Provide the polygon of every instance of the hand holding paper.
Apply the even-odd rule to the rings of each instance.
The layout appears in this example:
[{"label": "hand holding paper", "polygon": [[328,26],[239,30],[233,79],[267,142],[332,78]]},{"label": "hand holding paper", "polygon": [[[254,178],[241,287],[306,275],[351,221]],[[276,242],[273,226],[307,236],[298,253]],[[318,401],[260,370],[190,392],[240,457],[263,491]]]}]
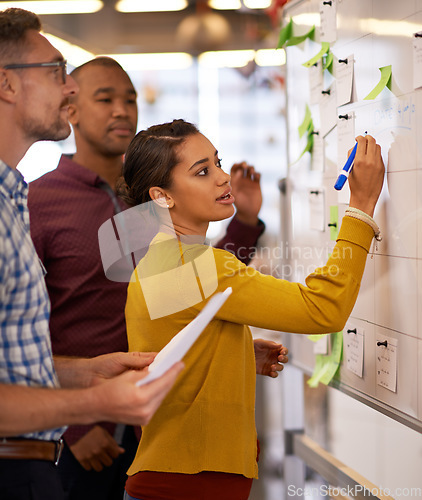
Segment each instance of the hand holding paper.
[{"label": "hand holding paper", "polygon": [[208,302],[201,312],[187,325],[176,335],[172,339],[157,355],[154,360],[148,368],[148,375],[139,381],[136,385],[141,386],[157,378],[163,374],[176,362],[181,360],[227,299],[232,292],[232,288],[228,287],[224,292],[215,294]]}]

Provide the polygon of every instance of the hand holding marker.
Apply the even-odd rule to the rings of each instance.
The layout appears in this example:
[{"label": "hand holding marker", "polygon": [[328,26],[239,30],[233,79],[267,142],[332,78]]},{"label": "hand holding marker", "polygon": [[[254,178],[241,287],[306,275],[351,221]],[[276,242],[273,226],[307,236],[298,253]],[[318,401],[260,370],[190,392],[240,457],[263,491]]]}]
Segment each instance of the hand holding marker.
[{"label": "hand holding marker", "polygon": [[[335,184],[334,187],[337,190],[341,190],[343,187],[353,167],[353,165],[357,149],[358,143],[356,143],[342,170],[342,171],[339,175]],[[367,132],[364,133],[367,134]]]}]

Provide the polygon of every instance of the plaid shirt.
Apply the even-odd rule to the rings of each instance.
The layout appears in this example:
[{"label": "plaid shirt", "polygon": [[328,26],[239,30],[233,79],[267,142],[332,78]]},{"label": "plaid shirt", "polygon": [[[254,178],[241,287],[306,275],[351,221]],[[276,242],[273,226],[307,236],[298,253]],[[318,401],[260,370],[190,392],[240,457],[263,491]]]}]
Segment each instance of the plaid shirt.
[{"label": "plaid shirt", "polygon": [[[59,387],[59,382],[54,368],[49,331],[49,321],[50,305],[41,265],[31,239],[29,229],[29,215],[27,205],[27,185],[19,172],[9,167],[0,160],[0,383],[36,387]],[[25,437],[48,440],[59,439],[64,429],[56,429],[47,431],[25,434]]]}]

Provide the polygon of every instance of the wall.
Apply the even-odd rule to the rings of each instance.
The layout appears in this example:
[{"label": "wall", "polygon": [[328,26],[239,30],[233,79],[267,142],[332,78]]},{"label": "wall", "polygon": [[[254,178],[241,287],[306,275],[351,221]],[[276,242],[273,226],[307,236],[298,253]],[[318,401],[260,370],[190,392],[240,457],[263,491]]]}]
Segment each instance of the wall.
[{"label": "wall", "polygon": [[[384,188],[374,216],[382,231],[383,241],[371,248],[359,297],[343,333],[345,347],[348,342],[348,335],[358,335],[363,345],[363,369],[361,374],[354,374],[347,366],[347,350],[343,350],[343,360],[334,384],[341,390],[375,408],[376,412],[330,389],[331,413],[331,445],[336,454],[374,482],[392,488],[418,485],[422,496],[422,482],[412,465],[421,463],[422,438],[414,429],[421,430],[422,410],[422,143],[422,89],[414,89],[413,34],[422,29],[422,0],[387,1],[377,0],[337,0],[337,38],[330,48],[335,60],[354,57],[354,84],[350,102],[336,109],[337,115],[354,116],[354,135],[369,133],[375,137],[382,148],[386,171]],[[287,49],[287,93],[290,203],[291,217],[286,243],[290,251],[289,262],[292,279],[302,281],[315,265],[323,264],[333,247],[335,237],[327,224],[333,221],[333,208],[338,211],[340,221],[348,202],[347,190],[338,193],[333,186],[346,157],[340,129],[343,121],[337,117],[336,126],[324,137],[322,167],[309,152],[299,158],[306,144],[306,137],[299,138],[298,130],[305,113],[305,104],[309,105],[316,132],[323,130],[328,107],[311,102],[310,69],[301,65],[320,50],[321,44],[319,26],[321,2],[311,0],[289,3],[285,11],[285,23],[292,17],[298,31],[306,32],[312,24],[316,24],[316,38]],[[291,357],[294,363],[308,373],[312,373],[315,357],[313,343],[304,336],[291,336]],[[395,349],[396,363],[386,388],[378,374],[380,356],[392,354],[376,343],[387,339]],[[364,99],[380,80],[379,68],[392,64],[392,77],[389,88],[384,88],[374,100]],[[337,77],[325,70],[322,90],[326,90]],[[400,424],[386,418],[378,412],[387,414],[398,420]],[[315,190],[324,202],[315,202]],[[396,498],[406,498],[397,490]],[[403,472],[403,462],[410,463]],[[346,150],[354,145],[352,140]]]}]

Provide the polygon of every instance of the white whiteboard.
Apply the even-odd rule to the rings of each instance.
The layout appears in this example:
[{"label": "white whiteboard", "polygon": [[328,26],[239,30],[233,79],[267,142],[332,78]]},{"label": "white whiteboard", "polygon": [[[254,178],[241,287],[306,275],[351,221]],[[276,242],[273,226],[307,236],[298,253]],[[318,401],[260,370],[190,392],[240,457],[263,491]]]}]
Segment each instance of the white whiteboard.
[{"label": "white whiteboard", "polygon": [[[414,33],[422,30],[422,0],[334,0],[337,11],[337,39],[329,48],[336,59],[354,58],[354,85],[352,102],[337,108],[337,115],[355,116],[355,135],[370,133],[381,146],[386,167],[386,180],[374,217],[381,229],[383,240],[370,251],[359,297],[345,329],[362,336],[364,348],[362,378],[346,368],[345,355],[338,375],[333,385],[413,428],[422,431],[422,89],[413,89],[413,47]],[[310,153],[306,153],[297,161],[306,144],[306,137],[299,138],[298,130],[305,113],[305,104],[309,105],[316,132],[321,125],[319,104],[310,104],[310,86],[309,69],[301,65],[320,50],[319,26],[321,2],[317,0],[304,0],[288,3],[284,11],[285,23],[292,17],[297,29],[307,32],[313,23],[317,24],[315,40],[307,40],[298,46],[287,47],[287,86],[288,158],[289,167],[288,186],[291,214],[286,237],[292,250],[290,263],[295,281],[302,281],[314,265],[323,265],[334,245],[328,225],[332,217],[332,207],[337,207],[340,221],[346,206],[343,192],[340,197],[333,187],[338,174],[338,125],[324,138],[324,169],[313,169]],[[397,377],[394,391],[377,384],[376,359],[380,352],[376,342],[385,337],[397,342]],[[304,336],[295,335],[289,340],[292,362],[311,374],[314,364],[313,343]],[[380,79],[379,67],[392,65],[391,91],[387,87],[373,100],[363,100]],[[324,205],[324,230],[320,230],[310,207],[314,207],[315,200],[310,193],[321,193]],[[335,79],[324,71],[324,88]]]}]

